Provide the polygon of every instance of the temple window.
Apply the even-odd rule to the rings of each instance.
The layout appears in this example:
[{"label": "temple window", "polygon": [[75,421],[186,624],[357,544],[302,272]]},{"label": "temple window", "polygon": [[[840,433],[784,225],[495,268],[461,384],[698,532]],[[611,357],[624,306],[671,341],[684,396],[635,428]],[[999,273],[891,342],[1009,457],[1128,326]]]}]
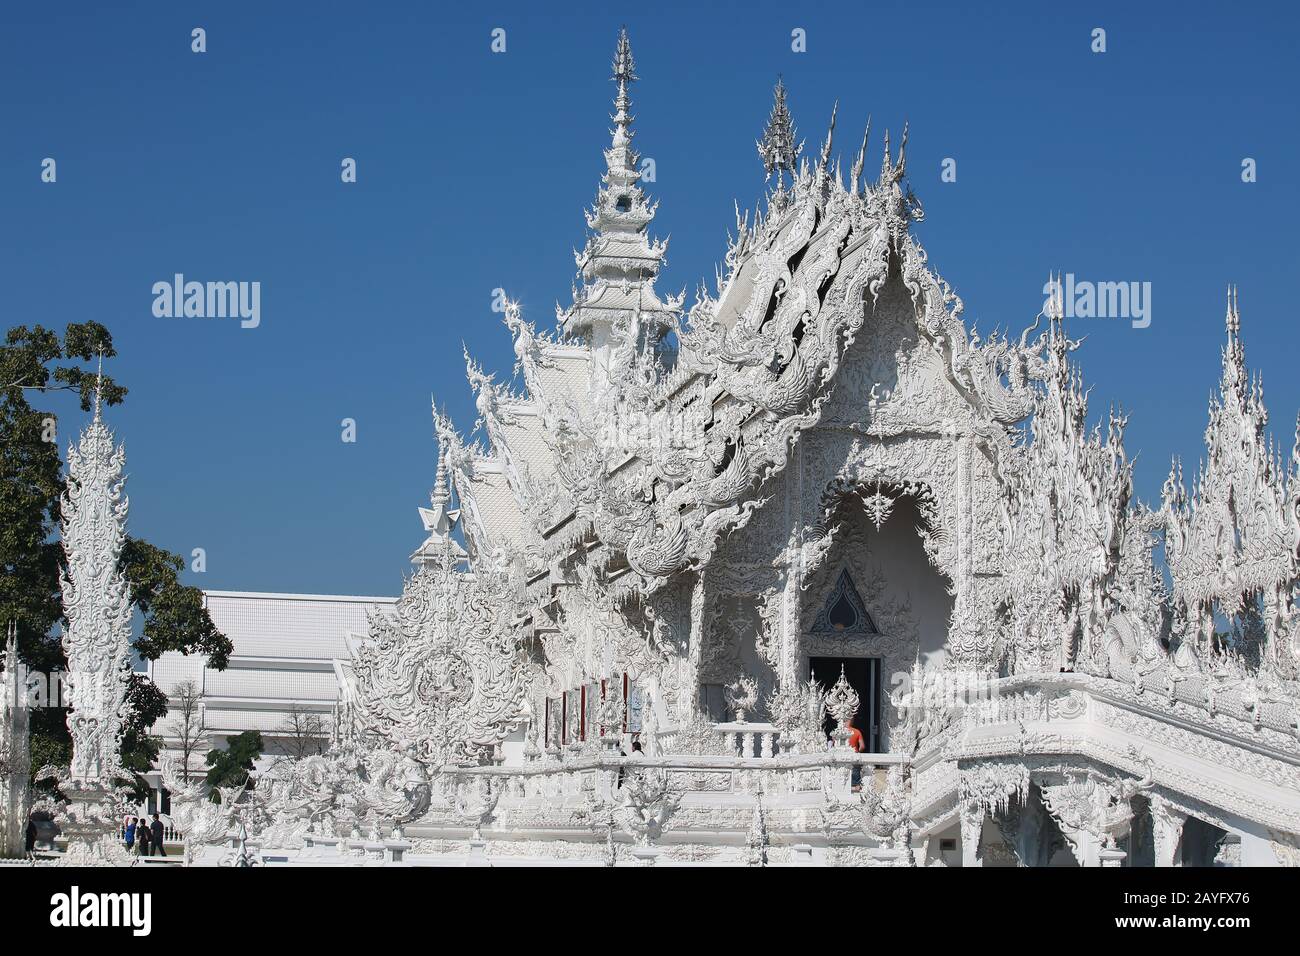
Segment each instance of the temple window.
[{"label": "temple window", "polygon": [[842,569],[830,594],[812,627],[813,632],[841,632],[873,634],[878,631],[847,569]]}]

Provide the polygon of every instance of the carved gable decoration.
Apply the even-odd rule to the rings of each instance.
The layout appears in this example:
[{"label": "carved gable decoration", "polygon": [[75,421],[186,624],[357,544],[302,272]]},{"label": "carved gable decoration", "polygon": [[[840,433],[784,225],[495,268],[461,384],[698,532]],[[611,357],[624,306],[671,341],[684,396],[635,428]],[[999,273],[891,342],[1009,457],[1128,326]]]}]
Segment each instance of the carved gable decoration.
[{"label": "carved gable decoration", "polygon": [[490,756],[494,748],[522,719],[526,680],[511,626],[506,580],[485,566],[472,576],[456,571],[450,561],[424,565],[407,583],[391,617],[377,615],[371,620],[370,641],[358,650],[354,661],[358,730],[380,736],[395,745],[415,744],[421,760],[431,764],[474,763]]},{"label": "carved gable decoration", "polygon": [[879,632],[864,603],[847,569],[842,569],[830,594],[812,626],[813,633],[844,633],[875,634]]}]

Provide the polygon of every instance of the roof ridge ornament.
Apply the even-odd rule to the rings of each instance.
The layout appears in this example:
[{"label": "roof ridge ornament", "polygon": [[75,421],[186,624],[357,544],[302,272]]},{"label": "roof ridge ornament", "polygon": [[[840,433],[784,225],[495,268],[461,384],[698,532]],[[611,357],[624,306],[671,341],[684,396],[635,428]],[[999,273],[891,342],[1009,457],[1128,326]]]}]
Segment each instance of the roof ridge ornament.
[{"label": "roof ridge ornament", "polygon": [[626,26],[621,26],[618,38],[611,79],[619,83],[621,92],[627,84],[635,81],[639,78],[635,74],[635,64],[630,44],[629,35]]},{"label": "roof ridge ornament", "polygon": [[828,167],[833,144],[833,136],[835,128],[838,109],[838,98],[834,103],[827,133],[819,158],[819,171],[824,174]]},{"label": "roof ridge ornament", "polygon": [[865,159],[869,141],[871,126],[871,116],[869,115],[867,120],[861,145],[851,171],[850,184],[851,190],[857,195],[863,187],[862,176],[865,165]]},{"label": "roof ridge ornament", "polygon": [[802,149],[802,143],[796,144],[797,131],[787,104],[787,90],[783,82],[783,78],[779,75],[773,91],[773,106],[762,137],[755,143],[765,170],[765,181],[771,178],[773,171],[777,174],[777,190],[782,191],[784,187],[783,176],[788,171],[794,179],[797,158]]}]

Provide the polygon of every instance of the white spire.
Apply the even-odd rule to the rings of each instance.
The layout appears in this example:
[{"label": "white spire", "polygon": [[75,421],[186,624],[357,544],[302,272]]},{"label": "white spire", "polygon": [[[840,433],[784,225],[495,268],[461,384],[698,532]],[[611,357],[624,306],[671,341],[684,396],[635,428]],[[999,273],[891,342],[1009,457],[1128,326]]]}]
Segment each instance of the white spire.
[{"label": "white spire", "polygon": [[102,388],[103,376],[102,372],[103,360],[103,354],[102,349],[98,351],[98,365],[95,390],[94,411],[94,418],[93,420],[97,422],[101,420]]},{"label": "white spire", "polygon": [[453,535],[459,522],[460,510],[450,508],[452,497],[449,476],[448,450],[444,446],[440,451],[434,486],[430,496],[431,508],[418,508],[424,530],[429,533],[426,539],[411,557],[413,562],[420,565],[433,563],[458,565],[467,558],[467,553]]},{"label": "white spire", "polygon": [[125,449],[114,445],[114,436],[100,416],[97,396],[95,419],[83,432],[77,445],[68,449],[68,486],[62,502],[62,542],[67,567],[60,575],[66,625],[63,640],[71,680],[70,709],[67,718],[73,746],[70,778],[85,787],[111,788],[114,776],[120,776],[117,749],[122,730],[122,709],[130,666],[131,608],[127,583],[118,563],[124,542],[128,502],[122,492]]},{"label": "white spire", "polygon": [[762,138],[756,144],[767,178],[776,172],[778,190],[783,187],[783,174],[789,172],[793,178],[797,156],[802,146],[796,144],[796,132],[792,117],[787,105],[787,91],[780,75],[773,91],[773,106]]},{"label": "white spire", "polygon": [[610,147],[604,151],[606,167],[595,203],[585,216],[591,234],[583,251],[576,255],[580,284],[575,287],[573,305],[558,317],[566,336],[588,340],[597,346],[609,343],[614,329],[639,314],[643,325],[668,327],[671,314],[681,306],[677,302],[662,303],[652,287],[664,260],[667,242],[650,240],[647,229],[655,214],[656,205],[648,201],[641,187],[640,155],[631,147],[633,137],[630,86],[637,79],[630,41],[625,28],[619,32],[611,79],[617,84]]}]

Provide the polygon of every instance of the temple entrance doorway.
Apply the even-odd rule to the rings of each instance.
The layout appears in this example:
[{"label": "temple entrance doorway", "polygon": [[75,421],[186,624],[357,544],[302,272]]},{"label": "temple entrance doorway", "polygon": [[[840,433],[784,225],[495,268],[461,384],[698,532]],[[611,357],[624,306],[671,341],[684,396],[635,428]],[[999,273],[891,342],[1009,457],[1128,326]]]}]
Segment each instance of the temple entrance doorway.
[{"label": "temple entrance doorway", "polygon": [[[848,657],[809,657],[810,672],[824,691],[829,691],[838,679],[842,669],[847,680],[859,697],[859,707],[853,723],[862,732],[867,752],[877,753],[882,751],[881,718],[881,662],[880,658]],[[835,721],[826,714],[822,727],[828,738],[835,727]]]}]

